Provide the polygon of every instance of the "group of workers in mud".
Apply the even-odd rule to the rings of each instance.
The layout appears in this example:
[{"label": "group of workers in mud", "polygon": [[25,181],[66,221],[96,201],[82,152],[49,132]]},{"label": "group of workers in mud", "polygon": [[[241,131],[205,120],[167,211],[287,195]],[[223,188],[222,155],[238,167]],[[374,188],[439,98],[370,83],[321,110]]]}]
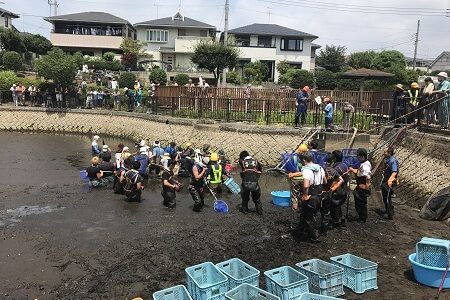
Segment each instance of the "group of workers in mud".
[{"label": "group of workers in mud", "polygon": [[[133,154],[127,146],[119,144],[113,159],[112,154],[107,145],[99,146],[99,136],[94,136],[92,143],[92,165],[86,170],[92,187],[103,187],[112,182],[114,193],[126,195],[128,201],[140,202],[144,179],[153,173],[161,180],[163,205],[169,208],[176,208],[176,195],[183,187],[177,177],[190,177],[188,190],[194,202],[193,211],[202,212],[205,193],[209,192],[214,195],[222,192],[222,185],[232,168],[223,151],[211,152],[209,144],[204,145],[202,149],[194,149],[192,143],[187,143],[184,149],[178,148],[174,141],[164,148],[158,140],[150,148],[144,139],[136,143],[136,150]],[[352,173],[356,176],[356,187],[352,190],[357,217],[353,219],[359,223],[365,223],[368,217],[368,198],[371,193],[372,167],[368,159],[368,151],[362,148],[356,150],[357,165],[352,166],[345,163],[342,151],[336,150],[330,153],[319,150],[317,141],[313,140],[307,145],[302,143],[289,157],[297,168],[287,174],[291,185],[291,203],[294,211],[300,210],[300,220],[294,234],[310,242],[317,242],[320,232],[324,233],[330,229],[345,226],[346,222],[342,212],[342,207],[351,194],[350,184]],[[254,201],[256,213],[263,215],[259,179],[262,173],[262,165],[246,151],[242,151],[236,161],[240,168],[241,182],[241,212],[245,214],[249,212],[249,200]],[[394,207],[392,201],[393,187],[398,184],[399,166],[392,147],[388,147],[384,154],[385,168],[381,182],[381,189],[385,209],[377,211],[387,219],[393,219]],[[320,218],[320,225],[316,222]]]}]

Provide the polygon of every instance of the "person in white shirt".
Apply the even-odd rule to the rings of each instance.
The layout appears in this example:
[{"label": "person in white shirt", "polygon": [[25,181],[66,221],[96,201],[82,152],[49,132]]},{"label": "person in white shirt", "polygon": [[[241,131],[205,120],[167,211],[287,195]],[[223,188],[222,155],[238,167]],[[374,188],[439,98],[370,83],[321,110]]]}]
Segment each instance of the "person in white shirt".
[{"label": "person in white shirt", "polygon": [[359,148],[357,151],[357,157],[361,164],[359,168],[355,169],[350,167],[349,171],[356,174],[356,183],[357,185],[353,192],[355,203],[355,209],[358,214],[358,223],[365,223],[367,219],[368,215],[367,204],[367,200],[371,193],[370,188],[372,172],[372,168],[371,164],[368,160],[368,155],[367,150],[363,148]]},{"label": "person in white shirt", "polygon": [[111,89],[114,90],[118,89],[118,83],[114,77],[111,82]]}]

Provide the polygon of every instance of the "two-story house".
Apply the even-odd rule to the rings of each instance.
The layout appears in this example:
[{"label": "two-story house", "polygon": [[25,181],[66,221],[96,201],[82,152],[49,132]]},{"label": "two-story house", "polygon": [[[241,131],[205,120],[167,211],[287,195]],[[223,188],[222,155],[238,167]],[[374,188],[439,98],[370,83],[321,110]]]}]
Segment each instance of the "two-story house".
[{"label": "two-story house", "polygon": [[274,24],[257,24],[253,24],[233,29],[229,31],[230,37],[234,40],[236,45],[240,50],[240,58],[238,70],[242,71],[243,66],[249,62],[259,61],[267,64],[269,68],[269,72],[266,79],[272,79],[278,83],[279,73],[276,69],[276,64],[281,61],[286,60],[294,67],[304,69],[309,71],[315,69],[315,50],[321,47],[312,42],[319,37],[314,35],[289,28]]},{"label": "two-story house", "polygon": [[4,9],[0,8],[0,27],[5,28],[11,29],[15,29],[11,22],[13,18],[14,19],[19,18],[19,15],[16,14],[8,11]]},{"label": "two-story house", "polygon": [[196,66],[190,61],[194,51],[194,46],[202,40],[211,40],[215,38],[216,32],[216,27],[184,16],[178,11],[174,16],[147,21],[133,24],[137,31],[137,39],[146,44],[146,51],[153,56],[153,60],[161,67],[169,72],[184,72],[191,73],[197,71]]},{"label": "two-story house", "polygon": [[108,13],[100,12],[84,12],[43,18],[47,21],[53,24],[53,29],[50,35],[50,40],[54,46],[60,47],[67,52],[74,52],[79,51],[86,55],[99,56],[106,52],[111,52],[120,53],[120,46],[124,37],[135,39],[135,30],[131,23],[123,19]]}]

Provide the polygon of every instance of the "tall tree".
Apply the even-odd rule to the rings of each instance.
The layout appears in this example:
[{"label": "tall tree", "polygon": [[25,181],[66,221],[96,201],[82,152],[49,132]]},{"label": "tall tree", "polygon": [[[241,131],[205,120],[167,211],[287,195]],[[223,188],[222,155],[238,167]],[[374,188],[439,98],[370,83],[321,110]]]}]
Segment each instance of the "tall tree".
[{"label": "tall tree", "polygon": [[57,85],[65,86],[69,86],[73,83],[78,67],[78,63],[79,57],[76,55],[65,54],[60,48],[55,48],[50,51],[46,55],[35,61],[35,66],[37,71],[39,75],[43,76],[46,80],[51,80]]},{"label": "tall tree", "polygon": [[6,51],[14,51],[19,53],[23,53],[27,51],[26,47],[20,34],[17,32],[11,29],[0,28],[0,38],[1,48]]},{"label": "tall tree", "polygon": [[121,57],[121,61],[125,68],[136,69],[139,58],[150,58],[153,56],[145,52],[145,47],[146,43],[136,40],[129,38],[124,38],[119,48],[123,51],[123,55]]},{"label": "tall tree", "polygon": [[236,47],[222,44],[222,43],[210,41],[204,41],[197,44],[194,49],[194,54],[190,60],[200,68],[204,68],[211,72],[214,76],[217,83],[218,75],[226,68],[234,68],[237,64],[239,55],[239,51]]},{"label": "tall tree", "polygon": [[373,61],[373,67],[379,70],[387,70],[393,68],[402,68],[406,69],[406,61],[404,56],[401,52],[394,50],[386,50],[379,53],[377,53]]},{"label": "tall tree", "polygon": [[53,48],[52,44],[48,39],[43,36],[36,34],[23,33],[22,36],[23,42],[25,46],[27,51],[35,53],[40,55],[44,55]]},{"label": "tall tree", "polygon": [[362,52],[356,52],[352,53],[348,59],[348,65],[351,67],[355,69],[364,68],[368,68],[368,69],[372,68],[373,62],[377,54],[373,51],[366,51]]},{"label": "tall tree", "polygon": [[327,45],[324,50],[321,50],[316,60],[317,65],[322,67],[333,72],[339,72],[345,64],[345,57],[346,47],[342,46],[337,46],[333,45],[329,46]]}]

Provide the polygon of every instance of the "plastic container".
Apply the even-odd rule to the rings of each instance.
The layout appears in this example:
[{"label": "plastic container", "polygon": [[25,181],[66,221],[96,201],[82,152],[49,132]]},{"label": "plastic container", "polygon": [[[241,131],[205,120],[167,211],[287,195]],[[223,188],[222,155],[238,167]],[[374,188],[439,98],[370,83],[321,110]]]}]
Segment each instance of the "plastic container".
[{"label": "plastic container", "polygon": [[290,200],[291,196],[290,191],[272,191],[271,193],[272,197],[272,201],[274,205],[284,207],[289,207],[290,205]]},{"label": "plastic container", "polygon": [[285,266],[278,268],[274,269],[264,272],[265,277],[266,289],[268,292],[277,296],[282,300],[296,300],[300,295],[304,293],[309,292],[308,282],[308,278],[304,275],[297,271],[291,267],[287,266]]},{"label": "plastic container", "polygon": [[228,207],[227,203],[221,200],[218,200],[214,202],[214,211],[218,213],[224,213],[224,214],[228,213]]},{"label": "plastic container", "polygon": [[186,274],[187,288],[188,292],[194,300],[224,300],[228,285],[228,279],[212,262],[206,262],[195,266],[189,267],[185,269]]},{"label": "plastic container", "polygon": [[309,278],[309,290],[313,293],[328,296],[340,296],[344,294],[343,285],[343,275],[344,271],[343,268],[337,266],[319,259],[312,259],[310,260],[304,261],[296,264],[298,271],[303,274]]},{"label": "plastic container", "polygon": [[235,181],[233,177],[229,176],[227,177],[229,178],[224,181],[224,185],[234,194],[238,194],[241,192],[241,188],[237,182]]},{"label": "plastic container", "polygon": [[88,182],[89,180],[89,178],[86,170],[81,170],[79,171],[80,177],[80,179],[84,182]]},{"label": "plastic container", "polygon": [[216,264],[216,266],[219,270],[223,272],[228,279],[228,289],[230,290],[244,283],[249,284],[256,287],[259,287],[259,279],[260,271],[241,260],[237,258],[235,258]]},{"label": "plastic container", "polygon": [[298,300],[342,300],[341,298],[337,298],[329,296],[320,295],[311,293],[303,293]]},{"label": "plastic container", "polygon": [[273,295],[259,288],[249,284],[245,283],[243,284],[238,286],[225,294],[226,299],[231,300],[279,300],[281,299],[277,296]]},{"label": "plastic container", "polygon": [[375,263],[370,261],[351,254],[346,254],[338,256],[332,257],[330,259],[332,263],[344,269],[343,280],[343,285],[349,288],[356,293],[363,293],[370,290],[378,289],[377,282],[377,269],[378,265]]},{"label": "plastic container", "polygon": [[361,163],[357,158],[357,149],[355,148],[344,148],[343,150],[342,148],[343,159],[343,163],[347,164],[349,167],[358,168],[359,168]]},{"label": "plastic container", "polygon": [[425,237],[420,241],[416,244],[416,259],[418,263],[428,266],[438,268],[446,268],[450,261],[450,242],[449,240],[429,238]]},{"label": "plastic container", "polygon": [[[409,255],[409,260],[412,265],[413,271],[415,278],[418,282],[431,287],[439,288],[442,279],[445,273],[446,268],[439,268],[431,267],[421,264],[416,261],[416,253],[412,253],[414,254]],[[450,271],[449,271],[443,284],[443,288],[450,288]]]},{"label": "plastic container", "polygon": [[174,287],[159,291],[154,293],[153,296],[153,300],[193,300],[189,294],[186,288],[182,285],[179,285]]}]

